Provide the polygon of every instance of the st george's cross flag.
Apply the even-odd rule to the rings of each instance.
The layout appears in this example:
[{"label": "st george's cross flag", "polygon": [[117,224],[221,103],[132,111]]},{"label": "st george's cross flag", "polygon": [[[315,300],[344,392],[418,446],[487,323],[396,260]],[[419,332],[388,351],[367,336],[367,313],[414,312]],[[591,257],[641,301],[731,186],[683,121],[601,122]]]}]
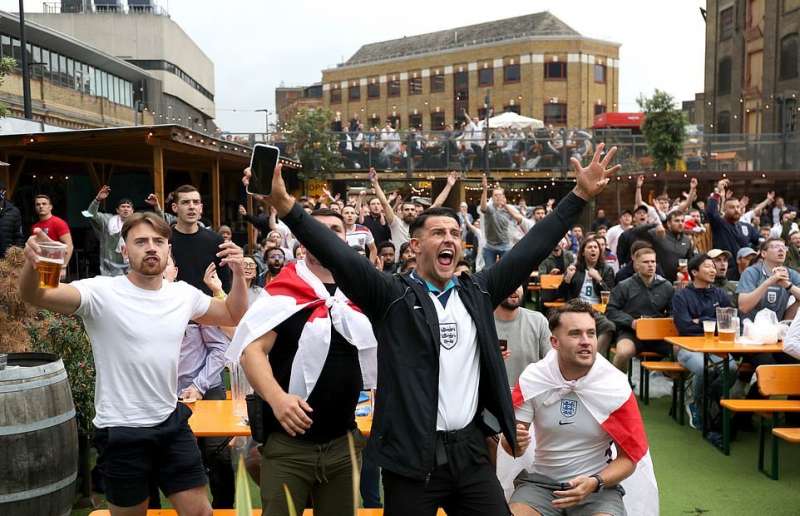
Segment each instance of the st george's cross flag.
[{"label": "st george's cross flag", "polygon": [[321,281],[309,270],[304,261],[288,264],[265,288],[266,292],[256,299],[238,325],[232,341],[226,353],[226,362],[238,363],[245,348],[253,342],[301,310],[308,308],[313,309],[302,331],[290,373],[289,393],[307,399],[313,390],[324,366],[330,347],[332,327],[348,342],[357,349],[364,389],[371,389],[375,387],[377,376],[377,342],[368,319],[338,288],[332,296]]},{"label": "st george's cross flag", "polygon": [[[626,493],[623,499],[628,514],[640,516],[655,516],[659,514],[658,489],[646,434],[635,396],[628,382],[626,375],[618,370],[603,357],[598,354],[594,364],[587,375],[575,381],[566,381],[559,370],[556,350],[552,350],[540,361],[530,365],[523,371],[512,393],[513,405],[519,408],[525,401],[535,398],[542,399],[544,405],[556,403],[565,395],[571,393],[577,396],[600,426],[606,431],[617,446],[621,447],[636,465],[636,471],[621,484]],[[531,427],[532,442],[523,456],[515,459],[498,446],[497,474],[508,496],[513,492],[513,482],[519,473],[534,465],[536,436],[535,428]]]}]

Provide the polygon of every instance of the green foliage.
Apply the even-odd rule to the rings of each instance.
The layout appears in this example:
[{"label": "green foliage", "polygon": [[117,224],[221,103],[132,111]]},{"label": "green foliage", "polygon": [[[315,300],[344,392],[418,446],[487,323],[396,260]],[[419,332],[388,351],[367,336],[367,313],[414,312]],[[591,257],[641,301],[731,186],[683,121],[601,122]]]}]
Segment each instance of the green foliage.
[{"label": "green foliage", "polygon": [[645,120],[642,130],[647,143],[649,153],[657,170],[667,170],[673,167],[675,163],[682,155],[686,121],[682,112],[674,107],[674,98],[666,92],[656,89],[652,97],[648,98],[641,96],[637,99],[637,103],[645,113]]},{"label": "green foliage", "polygon": [[[13,71],[16,65],[16,60],[9,57],[0,58],[0,85],[2,85],[5,77]],[[0,117],[4,117],[8,116],[9,111],[6,105],[0,102]]]},{"label": "green foliage", "polygon": [[326,109],[308,109],[303,108],[286,126],[287,141],[303,165],[303,170],[300,175],[300,179],[310,179],[323,178],[329,173],[341,167],[341,157],[337,151],[338,141],[336,134],[330,131],[330,125],[333,115],[331,111]]},{"label": "green foliage", "polygon": [[81,320],[74,316],[67,316],[43,310],[39,319],[28,325],[28,329],[32,342],[31,351],[53,353],[59,356],[63,361],[67,372],[75,408],[79,431],[88,435],[92,430],[92,420],[95,414],[94,407],[95,368],[92,356],[91,345]]},{"label": "green foliage", "polygon": [[244,457],[240,455],[237,468],[235,491],[235,501],[234,505],[236,512],[236,516],[252,516],[252,501],[249,486],[249,477],[246,470]]}]

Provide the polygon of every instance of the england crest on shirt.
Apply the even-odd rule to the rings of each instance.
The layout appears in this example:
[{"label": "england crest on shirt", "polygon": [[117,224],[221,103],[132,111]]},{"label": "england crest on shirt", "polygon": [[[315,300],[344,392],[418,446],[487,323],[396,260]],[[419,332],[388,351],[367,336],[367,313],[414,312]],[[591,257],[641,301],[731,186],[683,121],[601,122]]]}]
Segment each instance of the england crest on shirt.
[{"label": "england crest on shirt", "polygon": [[440,345],[448,350],[452,349],[456,345],[458,338],[458,332],[456,323],[440,323]]},{"label": "england crest on shirt", "polygon": [[570,399],[561,399],[560,404],[560,411],[563,416],[569,418],[574,417],[577,411],[577,401]]},{"label": "england crest on shirt", "polygon": [[776,303],[777,299],[777,292],[771,290],[767,292],[767,303],[772,304]]}]

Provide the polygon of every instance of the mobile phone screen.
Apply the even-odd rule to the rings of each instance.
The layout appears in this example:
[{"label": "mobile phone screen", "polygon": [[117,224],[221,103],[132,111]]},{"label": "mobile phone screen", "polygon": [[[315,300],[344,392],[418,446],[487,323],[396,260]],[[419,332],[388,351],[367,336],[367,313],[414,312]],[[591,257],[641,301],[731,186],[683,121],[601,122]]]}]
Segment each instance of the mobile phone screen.
[{"label": "mobile phone screen", "polygon": [[279,154],[279,149],[273,146],[258,144],[254,146],[250,167],[251,172],[250,183],[247,190],[250,193],[265,195],[269,195],[271,192],[272,181],[274,170],[278,162]]}]

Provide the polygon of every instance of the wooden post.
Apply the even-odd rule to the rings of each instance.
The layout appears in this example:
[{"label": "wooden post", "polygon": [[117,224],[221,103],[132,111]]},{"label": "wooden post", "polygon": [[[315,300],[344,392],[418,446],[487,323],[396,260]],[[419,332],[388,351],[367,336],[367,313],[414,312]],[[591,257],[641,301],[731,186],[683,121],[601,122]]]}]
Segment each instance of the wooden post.
[{"label": "wooden post", "polygon": [[[256,230],[254,226],[250,223],[246,223],[247,230],[248,244],[248,250],[250,254],[254,254],[256,247]],[[246,209],[249,214],[255,215],[254,211],[255,205],[254,201],[252,196],[248,195],[247,200]]]},{"label": "wooden post", "polygon": [[221,203],[220,180],[220,166],[219,159],[215,159],[212,164],[211,177],[212,199],[212,221],[215,231],[221,226]]},{"label": "wooden post", "polygon": [[153,184],[154,186],[153,191],[157,198],[161,206],[164,206],[164,164],[163,149],[156,145],[153,149]]}]

